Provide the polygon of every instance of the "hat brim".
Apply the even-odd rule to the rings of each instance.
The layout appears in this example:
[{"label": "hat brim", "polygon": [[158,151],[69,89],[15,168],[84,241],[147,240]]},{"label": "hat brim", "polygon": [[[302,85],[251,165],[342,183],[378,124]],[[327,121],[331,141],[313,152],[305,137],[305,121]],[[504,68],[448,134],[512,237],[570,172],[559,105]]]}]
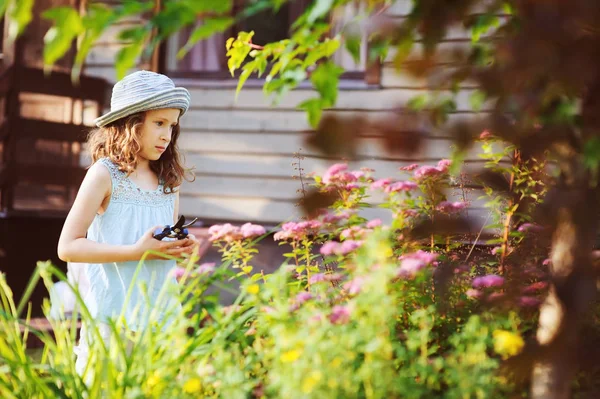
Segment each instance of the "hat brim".
[{"label": "hat brim", "polygon": [[117,120],[139,112],[158,109],[172,108],[181,109],[181,116],[188,110],[190,102],[190,95],[187,89],[180,87],[176,87],[154,94],[155,95],[140,100],[120,109],[109,112],[99,117],[94,120],[95,125],[99,127],[103,127]]}]

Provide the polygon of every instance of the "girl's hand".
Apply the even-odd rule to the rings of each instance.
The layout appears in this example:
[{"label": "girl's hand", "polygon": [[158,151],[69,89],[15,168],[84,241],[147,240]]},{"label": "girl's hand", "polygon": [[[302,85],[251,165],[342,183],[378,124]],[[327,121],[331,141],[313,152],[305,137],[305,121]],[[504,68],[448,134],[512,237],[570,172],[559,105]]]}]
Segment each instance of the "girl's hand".
[{"label": "girl's hand", "polygon": [[189,237],[181,240],[171,241],[160,241],[154,238],[153,237],[154,231],[164,226],[155,226],[146,232],[133,246],[135,255],[137,259],[141,259],[147,251],[158,252],[149,254],[145,259],[165,259],[167,256],[161,256],[160,254],[178,258],[193,251],[195,245],[197,245],[197,239]]}]

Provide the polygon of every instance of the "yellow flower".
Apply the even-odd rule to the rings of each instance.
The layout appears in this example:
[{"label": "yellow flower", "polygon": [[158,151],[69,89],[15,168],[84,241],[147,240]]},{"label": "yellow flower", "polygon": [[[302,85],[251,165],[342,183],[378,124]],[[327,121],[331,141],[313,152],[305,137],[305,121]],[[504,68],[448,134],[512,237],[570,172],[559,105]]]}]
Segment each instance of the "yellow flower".
[{"label": "yellow flower", "polygon": [[312,392],[317,384],[318,384],[322,377],[322,373],[319,371],[313,371],[303,380],[302,389],[303,393],[307,394]]},{"label": "yellow flower", "polygon": [[509,331],[500,330],[496,330],[493,332],[494,344],[494,350],[499,354],[505,359],[509,357],[514,356],[521,352],[524,346],[524,342],[520,335]]},{"label": "yellow flower", "polygon": [[254,295],[258,294],[260,288],[258,284],[252,284],[248,286],[246,290],[247,290],[248,293]]},{"label": "yellow flower", "polygon": [[144,389],[144,393],[149,397],[160,397],[161,393],[164,388],[162,381],[157,372],[155,371],[147,378]]},{"label": "yellow flower", "polygon": [[283,353],[280,357],[281,362],[285,363],[289,363],[293,362],[299,358],[301,354],[301,351],[299,350],[294,349]]},{"label": "yellow flower", "polygon": [[183,386],[183,390],[185,393],[192,394],[198,393],[201,391],[202,383],[201,385],[201,380],[198,378],[190,378]]}]

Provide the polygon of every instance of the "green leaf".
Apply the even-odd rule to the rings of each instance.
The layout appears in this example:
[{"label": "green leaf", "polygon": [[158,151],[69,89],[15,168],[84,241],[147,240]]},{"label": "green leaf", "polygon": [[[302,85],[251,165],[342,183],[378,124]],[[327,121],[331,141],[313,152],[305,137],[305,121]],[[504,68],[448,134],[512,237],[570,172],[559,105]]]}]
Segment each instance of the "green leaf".
[{"label": "green leaf", "polygon": [[236,90],[235,96],[236,100],[244,84],[252,72],[252,68],[244,68],[244,69],[239,78]]},{"label": "green leaf", "polygon": [[32,12],[34,4],[34,0],[16,0],[18,1],[13,1],[8,4],[7,15],[9,17],[5,19],[9,22],[8,31],[9,39],[13,41],[23,32],[25,28],[31,21],[33,17],[33,13]]},{"label": "green leaf", "polygon": [[309,23],[313,23],[313,22],[329,13],[333,5],[334,0],[316,0],[313,5],[308,14],[307,18]]},{"label": "green leaf", "polygon": [[583,157],[584,155],[584,163],[586,167],[592,170],[597,170],[600,166],[600,138],[597,137],[593,137],[587,141],[584,146]]},{"label": "green leaf", "polygon": [[429,99],[427,95],[423,94],[424,95],[419,95],[412,98],[408,101],[407,105],[410,109],[415,110],[421,110],[425,108],[428,104],[429,103]]},{"label": "green leaf", "polygon": [[360,61],[361,37],[349,37],[344,41],[346,50],[347,50],[351,55],[357,65]]},{"label": "green leaf", "polygon": [[93,45],[101,35],[116,19],[115,13],[108,7],[102,4],[92,4],[89,8],[86,16],[81,20],[85,31],[78,50],[72,72],[72,77],[76,80],[87,57]]},{"label": "green leaf", "polygon": [[470,96],[469,98],[470,104],[473,110],[476,111],[480,111],[486,98],[485,97],[485,93],[480,90],[475,90]]},{"label": "green leaf", "polygon": [[83,32],[84,28],[79,14],[74,8],[66,7],[57,7],[46,11],[41,15],[46,19],[52,20],[54,24],[48,31],[44,37],[44,64],[50,66],[54,64],[59,59],[70,49],[72,43],[76,36]]},{"label": "green leaf", "polygon": [[122,48],[118,53],[116,57],[116,64],[115,66],[117,75],[117,79],[122,79],[126,75],[127,71],[136,65],[136,63],[144,48],[144,44],[143,41],[133,43]]},{"label": "green leaf", "polygon": [[323,106],[321,98],[313,98],[305,101],[298,105],[298,108],[302,109],[306,111],[309,123],[312,127],[316,129],[320,121],[322,113]]},{"label": "green leaf", "polygon": [[320,95],[323,101],[322,102],[323,106],[328,107],[334,106],[337,100],[339,77],[343,73],[344,69],[330,61],[328,61],[319,65],[312,73],[310,78],[313,85]]},{"label": "green leaf", "polygon": [[184,57],[194,45],[200,41],[205,39],[218,32],[222,32],[229,28],[233,23],[234,19],[230,17],[224,17],[218,18],[205,19],[202,25],[196,28],[192,33],[186,44],[178,51],[177,57],[180,59]]}]

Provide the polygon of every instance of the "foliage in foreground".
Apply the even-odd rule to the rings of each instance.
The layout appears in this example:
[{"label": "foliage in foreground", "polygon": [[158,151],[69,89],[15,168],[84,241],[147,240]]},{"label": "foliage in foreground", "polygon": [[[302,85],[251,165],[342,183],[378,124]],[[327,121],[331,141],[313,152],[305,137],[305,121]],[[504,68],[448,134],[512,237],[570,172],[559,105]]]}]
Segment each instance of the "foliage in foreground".
[{"label": "foliage in foreground", "polygon": [[[520,354],[538,304],[537,295],[546,289],[541,266],[509,284],[510,276],[493,275],[494,265],[483,265],[475,258],[470,260],[438,233],[419,238],[409,236],[423,220],[465,212],[466,203],[448,201],[444,192],[449,183],[449,160],[436,165],[404,168],[412,176],[408,180],[375,179],[370,170],[348,171],[346,165],[334,165],[314,183],[320,191],[336,191],[341,198],[330,209],[309,219],[283,224],[274,237],[291,248],[285,263],[273,274],[256,273],[251,264],[258,243],[267,233],[261,226],[247,224],[243,226],[219,225],[211,227],[211,239],[223,254],[224,263],[218,267],[212,264],[195,265],[193,258],[176,270],[184,312],[174,311],[168,321],[158,321],[155,314],[146,315],[156,328],[133,335],[120,320],[114,320],[110,346],[97,339],[92,340],[90,365],[83,380],[75,374],[73,348],[76,337],[74,325],[63,319],[52,321],[56,338],[29,327],[27,317],[22,319],[23,303],[16,307],[3,275],[0,280],[3,307],[0,316],[0,392],[5,398],[86,397],[136,398],[145,397],[215,397],[358,398],[503,397],[520,389],[513,378],[499,367],[504,360]],[[367,220],[360,215],[371,196],[382,194],[385,199],[381,205],[394,215],[390,226],[377,219]],[[227,288],[234,277],[241,281],[241,292],[232,306],[221,306],[211,287]],[[52,265],[40,263],[32,284],[40,277],[51,289],[53,277],[65,278]],[[28,356],[27,335],[35,334],[46,344],[39,360]],[[84,306],[79,306],[81,319],[99,336]],[[174,287],[164,286],[164,296],[172,295]]]}]

